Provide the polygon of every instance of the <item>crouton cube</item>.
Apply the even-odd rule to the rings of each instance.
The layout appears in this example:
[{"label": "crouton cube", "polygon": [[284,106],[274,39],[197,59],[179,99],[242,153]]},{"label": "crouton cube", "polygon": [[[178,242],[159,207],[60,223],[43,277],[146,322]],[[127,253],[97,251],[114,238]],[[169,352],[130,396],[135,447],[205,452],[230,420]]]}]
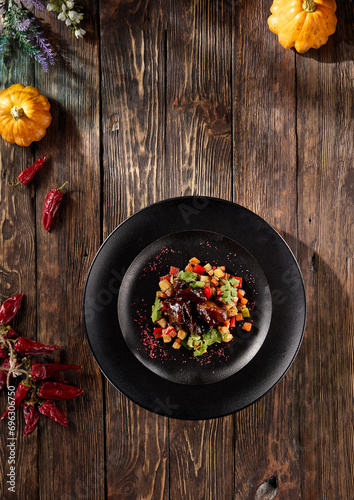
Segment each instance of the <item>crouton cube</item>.
[{"label": "crouton cube", "polygon": [[238,311],[237,312],[237,308],[235,306],[231,307],[228,311],[227,316],[229,317],[236,316]]},{"label": "crouton cube", "polygon": [[178,330],[177,337],[181,339],[182,340],[184,340],[187,335],[187,334],[183,329],[179,329],[181,330]]},{"label": "crouton cube", "polygon": [[181,340],[177,338],[173,344],[172,347],[175,349],[179,349],[181,347],[181,343],[177,341],[179,340]]},{"label": "crouton cube", "polygon": [[217,268],[214,272],[214,276],[216,276],[218,278],[223,278],[224,276],[224,272],[221,268]]},{"label": "crouton cube", "polygon": [[169,280],[165,279],[159,282],[159,284],[160,288],[162,292],[166,292],[171,286],[171,284]]},{"label": "crouton cube", "polygon": [[161,328],[165,328],[167,327],[167,323],[166,319],[162,317],[163,318],[160,318],[157,322]]},{"label": "crouton cube", "polygon": [[195,265],[200,263],[200,259],[199,261],[196,257],[194,257],[190,259],[189,262],[191,265],[195,266]]}]

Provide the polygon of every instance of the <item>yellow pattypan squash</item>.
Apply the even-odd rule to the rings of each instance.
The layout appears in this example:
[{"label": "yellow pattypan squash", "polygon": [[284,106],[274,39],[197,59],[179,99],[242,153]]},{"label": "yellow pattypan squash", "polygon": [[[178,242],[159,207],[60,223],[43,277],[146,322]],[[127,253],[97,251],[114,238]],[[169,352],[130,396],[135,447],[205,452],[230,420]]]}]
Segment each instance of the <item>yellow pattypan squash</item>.
[{"label": "yellow pattypan squash", "polygon": [[268,24],[271,31],[278,35],[280,44],[285,48],[289,48],[294,47],[300,53],[305,52],[311,48],[318,48],[326,43],[329,36],[335,32],[337,20],[336,13],[336,0],[274,0],[270,10],[272,14],[268,19]]},{"label": "yellow pattypan squash", "polygon": [[40,94],[39,90],[32,86],[25,86],[21,84],[14,84],[8,88],[0,91],[0,134],[3,139],[10,143],[15,143],[21,146],[28,146],[34,141],[38,141],[44,137],[46,130],[51,123],[52,117],[49,111],[50,107],[50,103],[46,97]]}]

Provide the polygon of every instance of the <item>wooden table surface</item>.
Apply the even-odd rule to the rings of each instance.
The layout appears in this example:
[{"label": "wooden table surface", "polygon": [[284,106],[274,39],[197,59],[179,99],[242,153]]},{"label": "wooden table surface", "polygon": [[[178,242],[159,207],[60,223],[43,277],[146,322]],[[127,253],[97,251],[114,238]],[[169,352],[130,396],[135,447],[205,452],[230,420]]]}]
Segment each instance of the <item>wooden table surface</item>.
[{"label": "wooden table surface", "polygon": [[[191,499],[212,500],[285,499],[353,499],[353,302],[354,297],[353,222],[354,189],[353,144],[353,0],[339,2],[337,30],[325,46],[302,55],[282,48],[266,23],[272,1],[240,0],[85,0],[85,38],[78,41],[52,13],[37,13],[47,24],[48,36],[58,49],[57,63],[46,74],[41,67],[19,52],[2,55],[1,89],[18,82],[35,86],[50,99],[53,120],[45,138],[26,149],[1,141],[0,225],[1,229],[0,300],[23,291],[25,300],[13,327],[24,336],[63,346],[54,360],[85,365],[81,373],[71,372],[66,378],[86,390],[83,397],[59,405],[69,418],[68,429],[42,417],[35,432],[24,439],[22,414],[17,414],[16,495],[7,491],[7,425],[1,422],[0,498],[31,499]],[[83,286],[91,263],[101,243],[122,220],[151,203],[171,197],[189,195],[211,195],[239,203],[264,218],[280,232],[295,253],[305,280],[309,314],[304,339],[294,364],[279,384],[258,402],[234,415],[207,421],[183,421],[159,416],[141,408],[114,389],[101,374],[86,341],[81,313]],[[65,197],[50,234],[43,230],[41,219],[43,201],[47,191],[68,181]],[[48,153],[48,164],[28,187],[10,188],[7,183],[42,154]],[[5,390],[0,399],[1,408],[6,408],[7,398]]]}]

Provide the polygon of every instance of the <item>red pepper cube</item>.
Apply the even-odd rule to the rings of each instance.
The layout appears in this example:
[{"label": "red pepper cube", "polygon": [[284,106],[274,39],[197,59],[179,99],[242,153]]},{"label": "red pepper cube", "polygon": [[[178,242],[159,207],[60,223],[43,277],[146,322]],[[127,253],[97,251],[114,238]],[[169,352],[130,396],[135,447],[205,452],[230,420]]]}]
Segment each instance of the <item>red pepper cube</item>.
[{"label": "red pepper cube", "polygon": [[170,326],[166,328],[164,333],[167,335],[168,335],[173,338],[176,336],[177,336],[177,330],[174,328]]},{"label": "red pepper cube", "polygon": [[176,277],[178,276],[180,269],[176,267],[172,266],[170,268],[170,275]]},{"label": "red pepper cube", "polygon": [[194,267],[194,272],[196,272],[198,274],[203,275],[205,271],[205,268],[204,267],[199,265],[200,264],[196,264]]},{"label": "red pepper cube", "polygon": [[162,337],[162,328],[154,328],[154,334],[155,338],[158,338]]},{"label": "red pepper cube", "polygon": [[206,285],[203,289],[204,295],[209,299],[211,296],[211,288],[207,286]]},{"label": "red pepper cube", "polygon": [[168,274],[168,275],[162,276],[158,279],[161,281],[166,280],[170,281],[170,275]]},{"label": "red pepper cube", "polygon": [[235,327],[236,316],[232,316],[230,320],[230,324],[229,327],[231,328]]},{"label": "red pepper cube", "polygon": [[221,294],[223,293],[221,289],[221,288],[217,288],[217,296],[223,295]]}]

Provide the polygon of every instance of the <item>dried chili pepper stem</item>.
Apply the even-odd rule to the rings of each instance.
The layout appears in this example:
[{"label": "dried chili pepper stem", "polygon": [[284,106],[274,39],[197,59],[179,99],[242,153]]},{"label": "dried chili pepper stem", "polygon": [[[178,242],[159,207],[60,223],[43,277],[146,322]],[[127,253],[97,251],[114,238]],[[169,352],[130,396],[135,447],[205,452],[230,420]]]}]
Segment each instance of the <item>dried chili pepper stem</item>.
[{"label": "dried chili pepper stem", "polygon": [[21,183],[22,182],[18,181],[14,184],[8,183],[9,186],[14,188],[15,187],[19,186]]},{"label": "dried chili pepper stem", "polygon": [[68,185],[68,181],[66,181],[62,186],[57,189],[59,191],[61,191],[66,185],[67,183]]}]

